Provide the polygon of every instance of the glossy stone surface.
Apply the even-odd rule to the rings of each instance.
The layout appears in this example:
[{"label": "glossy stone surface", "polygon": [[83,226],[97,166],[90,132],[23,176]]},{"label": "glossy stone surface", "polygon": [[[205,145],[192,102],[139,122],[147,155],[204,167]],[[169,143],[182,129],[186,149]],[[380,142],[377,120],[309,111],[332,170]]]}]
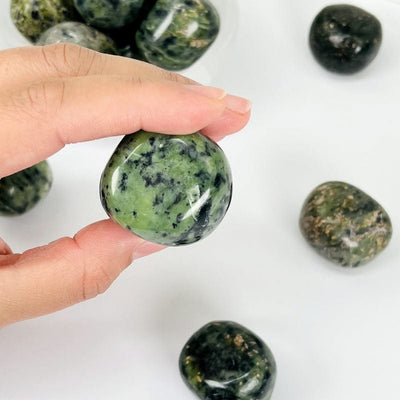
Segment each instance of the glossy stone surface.
[{"label": "glossy stone surface", "polygon": [[73,5],[73,0],[11,0],[10,10],[12,20],[17,28],[26,38],[32,42],[35,42],[44,31],[60,22],[80,19]]},{"label": "glossy stone surface", "polygon": [[349,5],[342,4],[329,6],[325,8],[317,15],[312,24],[309,37],[309,41],[312,52],[317,61],[328,70],[339,73],[348,74],[358,72],[368,65],[376,56],[380,47],[382,39],[382,30],[380,22],[371,14],[357,7]]},{"label": "glossy stone surface", "polygon": [[232,182],[229,164],[222,150],[212,141],[199,133],[175,136],[141,131],[124,137],[112,156],[103,173],[100,185],[100,193],[103,206],[110,217],[124,228],[149,241],[169,246],[176,246],[195,242],[211,233],[222,220],[229,206],[232,192]]},{"label": "glossy stone surface", "polygon": [[38,164],[9,176],[0,179],[0,216],[13,216],[22,214],[34,207],[38,202],[48,194],[52,184],[52,175],[50,167],[47,161],[43,161]]},{"label": "glossy stone surface", "polygon": [[134,21],[140,8],[143,4],[143,0],[74,0],[75,7],[86,22],[90,25],[99,28],[110,29],[119,28],[129,24]]},{"label": "glossy stone surface", "polygon": [[36,44],[39,45],[45,45],[64,42],[73,43],[99,52],[111,54],[117,54],[116,46],[110,38],[101,32],[82,23],[76,22],[63,22],[50,28],[42,34]]},{"label": "glossy stone surface", "polygon": [[219,30],[219,16],[214,7],[207,0],[158,0],[136,34],[136,44],[145,59],[151,63],[170,70],[180,70],[189,67],[204,54],[216,38]]},{"label": "glossy stone surface", "polygon": [[322,256],[344,267],[356,267],[370,261],[388,245],[392,232],[391,220],[385,210],[371,197],[359,189],[349,184],[341,182],[327,182],[314,189],[304,203],[300,218],[300,226],[304,237]]},{"label": "glossy stone surface", "polygon": [[182,377],[191,390],[202,400],[267,400],[271,398],[276,376],[276,363],[270,350],[262,340],[246,328],[234,322],[226,321],[216,321],[206,325],[199,330],[191,337],[182,350],[179,360],[179,365]]}]

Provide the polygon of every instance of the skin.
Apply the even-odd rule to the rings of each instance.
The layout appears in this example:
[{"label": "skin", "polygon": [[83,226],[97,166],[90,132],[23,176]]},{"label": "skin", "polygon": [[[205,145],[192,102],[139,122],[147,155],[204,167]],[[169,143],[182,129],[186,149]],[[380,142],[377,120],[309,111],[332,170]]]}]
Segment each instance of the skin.
[{"label": "skin", "polygon": [[[136,60],[102,54],[68,43],[12,49],[0,51],[0,119],[2,123],[0,127],[0,177],[7,176],[43,160],[70,144],[109,136],[124,135],[141,129],[170,134],[187,134],[200,130],[215,141],[244,128],[250,117],[250,102],[242,98],[229,95],[221,89],[204,87],[181,76]],[[134,260],[160,250],[164,247],[150,243],[126,231],[109,219],[96,222],[80,230],[75,236],[58,239],[46,245],[15,254],[4,241],[0,238],[0,327],[19,321],[54,312],[103,293],[126,267]]]}]

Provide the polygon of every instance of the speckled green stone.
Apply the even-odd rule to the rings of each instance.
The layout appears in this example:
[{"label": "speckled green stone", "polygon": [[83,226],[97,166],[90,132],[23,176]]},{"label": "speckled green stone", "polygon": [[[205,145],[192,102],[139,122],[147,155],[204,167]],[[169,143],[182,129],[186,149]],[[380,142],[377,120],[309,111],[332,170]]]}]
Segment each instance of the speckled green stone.
[{"label": "speckled green stone", "polygon": [[52,184],[52,175],[50,167],[47,161],[43,161],[38,164],[9,176],[0,179],[0,215],[5,216],[13,216],[22,214],[34,207],[38,202],[48,194]]},{"label": "speckled green stone", "polygon": [[97,30],[82,23],[76,22],[63,22],[50,28],[42,34],[36,44],[39,45],[46,45],[64,42],[73,43],[99,52],[111,54],[117,54],[116,47],[112,39]]},{"label": "speckled green stone", "polygon": [[180,70],[190,66],[199,59],[216,39],[219,29],[219,16],[214,7],[206,0],[158,0],[136,34],[136,45],[143,56],[148,62],[169,70]]},{"label": "speckled green stone", "polygon": [[380,47],[382,39],[382,30],[381,25],[377,18],[362,9],[351,5],[343,4],[327,6],[316,16],[311,26],[309,38],[310,47],[314,56],[319,63],[327,69],[333,72],[348,74],[354,73],[359,71],[366,67],[376,56]]},{"label": "speckled green stone", "polygon": [[100,195],[103,206],[110,217],[124,228],[149,241],[169,246],[176,246],[195,242],[211,233],[222,220],[230,204],[232,189],[232,180],[229,164],[223,152],[218,145],[199,133],[175,136],[141,131],[124,137],[109,161],[102,175],[100,186]]},{"label": "speckled green stone", "polygon": [[191,390],[202,400],[270,400],[276,377],[276,364],[272,353],[265,343],[253,333],[246,328],[236,323],[228,321],[216,321],[206,325],[199,330],[191,337],[182,350],[179,360],[179,365],[182,377]]},{"label": "speckled green stone", "polygon": [[359,189],[349,184],[341,182],[327,182],[314,189],[304,203],[300,218],[300,226],[304,237],[319,253],[328,259],[344,267],[356,267],[370,261],[388,245],[392,232],[391,220],[385,210],[371,197]]},{"label": "speckled green stone", "polygon": [[73,5],[73,0],[11,0],[10,8],[12,21],[20,32],[31,42],[35,42],[44,31],[60,22],[80,19]]},{"label": "speckled green stone", "polygon": [[98,28],[109,29],[121,28],[122,27],[129,24],[134,21],[143,3],[143,0],[73,0],[76,8],[86,22],[90,25]]}]

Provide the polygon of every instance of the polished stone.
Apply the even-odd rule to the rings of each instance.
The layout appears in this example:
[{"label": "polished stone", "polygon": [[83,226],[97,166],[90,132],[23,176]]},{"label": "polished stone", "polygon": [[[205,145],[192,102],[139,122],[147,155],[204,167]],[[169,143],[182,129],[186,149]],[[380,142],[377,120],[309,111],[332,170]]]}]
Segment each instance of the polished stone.
[{"label": "polished stone", "polygon": [[117,50],[115,44],[112,39],[97,30],[82,23],[76,22],[63,22],[50,28],[41,35],[36,44],[39,45],[46,45],[65,42],[72,43],[103,53],[113,54],[117,54]]},{"label": "polished stone", "polygon": [[175,136],[140,131],[125,137],[118,146],[104,170],[100,184],[102,204],[109,216],[116,222],[126,229],[149,241],[169,246],[174,246],[196,242],[211,233],[222,220],[230,204],[232,189],[232,180],[229,164],[223,152],[218,145],[199,133]]},{"label": "polished stone", "polygon": [[98,28],[111,29],[120,28],[129,24],[134,21],[143,3],[143,0],[73,0],[76,8],[86,22],[90,25]]},{"label": "polished stone", "polygon": [[388,245],[392,234],[392,228],[390,218],[384,209],[371,197],[359,189],[349,184],[341,182],[328,182],[319,186],[312,191],[303,205],[300,218],[300,226],[304,237],[317,252],[328,259],[344,267],[356,267],[370,261]]},{"label": "polished stone", "polygon": [[34,207],[38,202],[48,194],[52,184],[52,175],[50,167],[46,160],[40,163],[9,176],[0,179],[0,216],[13,216],[22,214]]},{"label": "polished stone", "polygon": [[189,67],[202,56],[215,40],[219,31],[220,22],[218,14],[214,6],[206,0],[158,0],[136,33],[136,45],[143,56],[148,62],[169,70],[180,70]]},{"label": "polished stone", "polygon": [[17,28],[26,38],[32,42],[35,42],[44,31],[60,22],[75,20],[80,20],[80,18],[76,11],[72,0],[11,0],[10,10],[11,12],[11,19]]},{"label": "polished stone", "polygon": [[309,41],[312,52],[318,62],[327,69],[333,72],[348,74],[354,73],[359,71],[366,67],[376,56],[380,47],[382,39],[382,30],[381,25],[377,18],[365,11],[357,7],[349,5],[342,4],[329,6],[325,8],[317,15],[312,24],[309,37]]},{"label": "polished stone", "polygon": [[246,328],[236,323],[228,321],[216,321],[206,325],[199,330],[191,337],[182,350],[179,360],[179,365],[182,377],[190,389],[202,400],[270,400],[276,377],[276,364],[272,353],[265,343],[253,333]]}]

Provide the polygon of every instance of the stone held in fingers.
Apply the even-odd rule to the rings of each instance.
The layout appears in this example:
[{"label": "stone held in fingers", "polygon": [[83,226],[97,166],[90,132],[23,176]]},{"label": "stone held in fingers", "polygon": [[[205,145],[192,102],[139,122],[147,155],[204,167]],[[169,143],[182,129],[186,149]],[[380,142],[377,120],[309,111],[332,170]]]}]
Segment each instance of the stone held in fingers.
[{"label": "stone held in fingers", "polygon": [[276,364],[272,352],[262,340],[248,329],[232,321],[216,321],[207,324],[193,334],[183,348],[179,358],[179,366],[182,377],[190,389],[202,400],[267,400],[271,398],[276,378]]},{"label": "stone held in fingers", "polygon": [[229,164],[221,148],[208,138],[198,133],[187,135],[167,135],[141,131],[124,137],[111,157],[102,174],[100,185],[100,195],[102,204],[108,215],[121,226],[146,240],[166,246],[176,246],[195,242],[209,235],[222,220],[230,204],[232,192],[232,179]]},{"label": "stone held in fingers", "polygon": [[322,184],[313,190],[307,198],[302,208],[300,218],[300,226],[302,234],[309,244],[321,255],[339,265],[345,267],[356,267],[370,261],[388,245],[392,234],[392,226],[388,213],[373,198],[354,186],[343,182],[332,181]]}]

